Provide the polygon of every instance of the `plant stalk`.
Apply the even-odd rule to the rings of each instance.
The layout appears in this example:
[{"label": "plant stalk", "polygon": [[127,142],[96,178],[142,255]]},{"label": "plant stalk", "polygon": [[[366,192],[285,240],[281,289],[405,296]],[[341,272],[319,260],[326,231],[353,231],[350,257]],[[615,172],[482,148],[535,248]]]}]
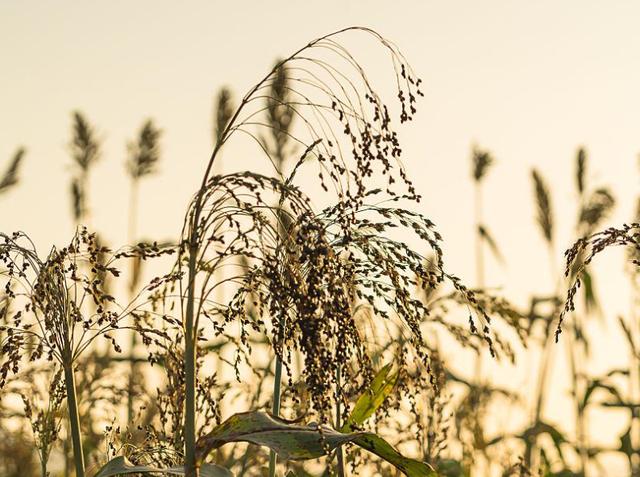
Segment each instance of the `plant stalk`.
[{"label": "plant stalk", "polygon": [[85,473],[85,468],[78,408],[75,380],[72,363],[64,364],[64,370],[66,393],[67,397],[69,421],[73,447],[74,462],[76,473],[76,477],[84,477]]},{"label": "plant stalk", "polygon": [[[127,418],[130,426],[133,421],[134,407],[134,387],[136,379],[137,366],[134,357],[134,353],[137,342],[137,334],[135,330],[131,330],[131,336],[129,354],[131,359],[130,363],[129,378],[127,392]],[[130,246],[135,241],[138,204],[138,179],[132,178],[131,183],[129,212],[128,235],[127,239]],[[131,299],[134,293],[134,286],[135,262],[136,258],[132,258],[131,279],[129,290],[129,298]]]},{"label": "plant stalk", "polygon": [[[341,413],[342,413],[340,396],[341,392],[341,366],[339,365],[336,371],[336,430],[338,430],[342,427],[341,420]],[[337,460],[337,471],[338,477],[345,477],[345,470],[344,457],[343,450],[341,445],[339,445],[336,450]]]},{"label": "plant stalk", "polygon": [[[184,433],[185,455],[185,477],[198,477],[199,473],[196,458],[196,344],[195,319],[194,315],[195,283],[196,260],[198,251],[195,239],[193,237],[189,246],[189,276],[185,329],[185,354],[184,358],[185,380],[185,412]],[[194,222],[194,229],[198,223]]]},{"label": "plant stalk", "polygon": [[41,457],[41,476],[44,477],[48,477],[47,466],[47,462],[44,457]]},{"label": "plant stalk", "polygon": [[[273,392],[273,397],[272,414],[275,416],[279,416],[281,403],[281,391],[282,369],[282,360],[276,353],[275,360],[275,368]],[[277,455],[275,451],[271,450],[270,452],[269,465],[269,477],[275,477],[276,473]],[[283,323],[279,333],[279,341],[281,344],[284,334],[284,323]]]},{"label": "plant stalk", "polygon": [[[533,420],[533,424],[536,425],[541,422],[544,409],[547,391],[549,368],[555,348],[555,334],[551,322],[549,322],[545,331],[546,335],[541,352],[540,363],[536,392],[536,399]],[[537,445],[537,437],[533,436],[531,442],[527,442],[525,451],[524,464],[527,468],[535,468],[538,463],[532,462],[535,455],[537,461],[538,446]],[[554,296],[558,296],[558,292],[560,283],[556,278],[558,276],[553,244],[552,242],[548,242],[548,250],[550,273],[552,280],[556,279],[556,283],[554,287]]]}]

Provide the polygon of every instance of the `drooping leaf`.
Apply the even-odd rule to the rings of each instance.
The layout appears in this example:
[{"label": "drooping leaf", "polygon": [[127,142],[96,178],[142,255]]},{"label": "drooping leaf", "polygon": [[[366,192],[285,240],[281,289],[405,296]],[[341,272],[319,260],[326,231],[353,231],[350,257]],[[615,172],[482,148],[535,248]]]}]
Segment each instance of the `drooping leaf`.
[{"label": "drooping leaf", "polygon": [[505,263],[503,257],[497,245],[497,243],[493,237],[489,232],[485,226],[479,224],[478,228],[478,232],[481,238],[486,242],[497,261],[501,263]]},{"label": "drooping leaf", "polygon": [[562,462],[565,463],[565,459],[562,447],[562,445],[568,443],[567,439],[562,432],[552,425],[541,421],[539,421],[527,429],[518,437],[526,442],[532,442],[538,435],[546,434],[550,437],[559,456]]},{"label": "drooping leaf", "polygon": [[595,290],[594,281],[592,276],[586,268],[582,271],[582,284],[584,292],[584,301],[585,309],[588,313],[591,312],[595,312],[599,311],[599,305]]},{"label": "drooping leaf", "polygon": [[620,392],[616,386],[608,384],[605,380],[599,379],[594,379],[589,381],[589,382],[580,405],[581,405],[584,410],[589,404],[591,398],[595,391],[600,390],[606,391],[616,402],[623,402],[622,396]]},{"label": "drooping leaf", "polygon": [[409,477],[438,477],[438,475],[432,467],[427,463],[405,457],[401,454],[386,441],[376,434],[370,433],[365,433],[355,438],[352,442],[357,445],[380,457],[390,463],[399,470]]},{"label": "drooping leaf", "polygon": [[360,426],[370,417],[374,414],[393,390],[398,378],[397,373],[391,373],[392,368],[392,364],[388,364],[380,369],[372,381],[369,387],[358,399],[347,421],[340,430],[343,433],[351,432],[354,428]]},{"label": "drooping leaf", "polygon": [[[155,467],[142,465],[133,465],[126,457],[118,456],[113,459],[103,466],[94,477],[110,477],[125,474],[131,474],[135,473],[150,474],[179,475],[186,475],[184,467],[174,467],[163,469]],[[229,470],[214,464],[202,464],[200,467],[200,477],[233,477],[233,475]]]},{"label": "drooping leaf", "polygon": [[619,316],[618,319],[621,328],[629,346],[632,353],[637,359],[640,355],[636,346],[631,329],[631,326],[626,323],[623,317]]},{"label": "drooping leaf", "polygon": [[284,460],[302,460],[319,458],[341,445],[353,443],[383,458],[409,477],[438,477],[432,467],[423,462],[404,457],[382,438],[372,433],[361,432],[341,433],[327,426],[319,428],[316,424],[302,425],[281,419],[264,412],[255,411],[235,414],[218,426],[211,432],[198,440],[196,452],[199,460],[203,461],[210,452],[230,442],[247,442],[271,448]]},{"label": "drooping leaf", "polygon": [[276,452],[281,458],[291,460],[301,460],[318,458],[325,455],[322,438],[329,449],[333,449],[340,445],[348,443],[355,438],[355,434],[343,434],[327,427],[320,429],[314,424],[305,426],[292,423],[264,412],[255,411],[235,414],[222,423],[205,436],[199,439],[197,446],[197,452],[201,459],[208,455],[211,451],[231,442],[249,442],[254,444],[268,447]]},{"label": "drooping leaf", "polygon": [[0,180],[0,193],[2,193],[18,183],[18,174],[21,163],[26,151],[25,149],[21,147],[17,150],[12,159],[7,169],[4,174]]}]

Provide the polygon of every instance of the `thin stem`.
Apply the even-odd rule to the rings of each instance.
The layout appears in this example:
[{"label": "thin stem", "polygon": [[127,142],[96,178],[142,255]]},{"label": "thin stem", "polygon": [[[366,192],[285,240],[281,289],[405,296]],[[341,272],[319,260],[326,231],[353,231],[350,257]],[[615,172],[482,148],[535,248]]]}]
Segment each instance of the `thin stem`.
[{"label": "thin stem", "polygon": [[[629,359],[630,378],[629,381],[629,402],[637,402],[640,398],[640,365],[635,351],[635,347],[630,342]],[[631,278],[631,304],[629,313],[631,321],[631,331],[638,331],[638,317],[635,311],[638,305],[638,288],[634,275]],[[636,449],[640,448],[640,421],[637,409],[633,408],[631,411],[631,432],[630,434],[632,449]],[[633,452],[630,457],[631,477],[640,477],[640,457],[637,452]]]},{"label": "thin stem", "polygon": [[[575,342],[573,333],[568,333],[565,339],[567,340],[567,350],[569,357],[570,368],[572,377],[572,387],[574,402],[576,409],[576,420],[575,425],[576,439],[579,452],[580,464],[579,475],[586,477],[586,473],[588,460],[585,427],[585,408],[581,403],[579,389],[581,383],[579,370],[578,369],[579,351],[577,343]],[[574,328],[575,326],[575,316],[574,318]]]},{"label": "thin stem", "polygon": [[[127,391],[127,421],[130,425],[133,421],[133,417],[134,387],[136,379],[136,362],[133,358],[135,349],[137,342],[137,334],[135,329],[131,331],[130,350],[129,348],[130,366],[129,379]],[[131,183],[129,211],[128,231],[127,238],[128,244],[132,245],[135,239],[136,233],[138,202],[138,179],[132,178]],[[131,299],[135,291],[135,285],[134,281],[136,262],[137,258],[131,258],[131,280],[129,290],[129,298]]]},{"label": "thin stem", "polygon": [[44,477],[48,477],[47,466],[47,461],[44,456],[41,456],[40,462],[41,464],[41,476]]},{"label": "thin stem", "polygon": [[475,248],[476,270],[476,286],[481,289],[484,288],[485,276],[483,238],[479,228],[482,226],[482,197],[481,182],[476,181],[474,190],[475,194],[475,205],[474,209],[475,215]]},{"label": "thin stem", "polygon": [[[185,452],[185,465],[186,477],[199,477],[199,472],[196,460],[196,391],[196,339],[194,311],[194,304],[196,261],[198,252],[197,243],[192,239],[189,250],[189,278],[186,315],[185,330],[185,354],[184,358],[185,380],[185,415],[184,430]],[[198,232],[193,231],[194,235]]]},{"label": "thin stem", "polygon": [[[550,364],[555,350],[555,336],[551,322],[549,322],[545,331],[545,338],[541,354],[536,393],[536,401],[534,411],[533,422],[534,426],[541,422],[543,412],[546,398],[546,391]],[[532,468],[532,457],[538,452],[536,436],[532,436],[532,442],[527,443],[524,460],[525,460],[525,466]],[[553,243],[549,241],[548,246],[549,263],[551,278],[553,281],[557,276],[557,268],[554,250]],[[556,281],[553,292],[557,295],[560,282]]]},{"label": "thin stem", "polygon": [[84,477],[85,473],[85,468],[79,417],[74,374],[72,364],[69,363],[64,365],[65,384],[67,397],[69,420],[71,434],[73,446],[74,462],[76,473],[76,477]]},{"label": "thin stem", "polygon": [[[273,392],[273,397],[272,414],[278,417],[280,412],[281,398],[282,362],[281,358],[276,353],[275,360],[275,370]],[[269,477],[275,477],[276,473],[277,455],[275,451],[271,450],[270,452],[269,467]],[[279,342],[282,343],[282,338],[284,334],[284,323],[283,323],[279,332]]]},{"label": "thin stem", "polygon": [[[336,371],[336,429],[338,430],[342,427],[341,420],[341,401],[340,397],[341,391],[341,366],[339,365]],[[337,458],[337,471],[338,477],[345,477],[345,470],[344,457],[343,450],[341,445],[339,445],[336,450]]]},{"label": "thin stem", "polygon": [[[474,204],[475,232],[475,250],[476,272],[476,288],[483,290],[485,286],[485,282],[483,238],[481,233],[483,208],[482,203],[482,190],[481,179],[475,181],[474,188],[474,193],[475,197]],[[476,385],[480,387],[482,383],[482,374],[483,354],[480,352],[475,355],[474,372],[474,381]],[[475,468],[478,473],[483,473],[488,470],[483,467],[483,463],[488,465],[487,461],[482,459],[483,455],[476,456]]]}]

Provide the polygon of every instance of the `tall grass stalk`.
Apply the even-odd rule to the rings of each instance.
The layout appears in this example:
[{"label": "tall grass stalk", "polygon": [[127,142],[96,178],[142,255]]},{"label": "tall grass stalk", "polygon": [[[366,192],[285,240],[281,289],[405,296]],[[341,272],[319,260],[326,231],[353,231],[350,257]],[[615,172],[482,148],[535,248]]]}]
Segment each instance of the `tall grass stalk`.
[{"label": "tall grass stalk", "polygon": [[[275,358],[274,380],[272,398],[272,413],[275,417],[280,415],[281,401],[282,371],[283,365],[280,355],[276,352]],[[269,477],[276,477],[277,454],[274,450],[270,450],[269,461]],[[277,345],[282,351],[283,347],[283,342],[286,323],[286,319],[283,319],[282,324],[278,332],[278,343]]]},{"label": "tall grass stalk", "polygon": [[[340,364],[336,371],[336,408],[335,429],[342,429],[342,415],[341,397],[342,389],[342,367]],[[337,471],[338,477],[345,477],[345,468],[343,448],[341,444],[336,448],[337,462]]]},{"label": "tall grass stalk", "polygon": [[[546,183],[538,171],[534,169],[531,173],[534,187],[534,198],[537,210],[537,221],[546,246],[549,259],[550,278],[555,281],[557,276],[555,257],[554,236],[554,224],[550,193]],[[554,352],[555,335],[551,320],[545,323],[543,345],[541,351],[540,362],[536,387],[533,414],[532,425],[537,426],[542,420],[547,394],[548,375]],[[537,469],[539,464],[539,449],[537,443],[537,435],[534,435],[526,442],[524,460],[524,465],[528,468]],[[557,281],[553,291],[553,296],[557,296],[559,289],[559,282]]]},{"label": "tall grass stalk", "polygon": [[[141,179],[156,172],[156,168],[160,157],[159,139],[162,131],[156,128],[152,120],[148,119],[141,128],[137,140],[128,144],[129,157],[126,163],[127,170],[130,180],[129,212],[127,232],[127,243],[133,245],[137,240],[138,230],[139,188]],[[135,354],[138,333],[132,328],[129,346],[129,352],[130,368],[127,393],[127,423],[132,424],[134,415],[134,389],[137,376],[137,365]],[[133,299],[139,283],[141,262],[137,256],[130,260],[130,280],[128,289],[129,295],[129,301]]]},{"label": "tall grass stalk", "polygon": [[73,370],[73,365],[70,358],[67,362],[63,364],[66,391],[68,407],[68,413],[71,437],[73,448],[73,455],[76,477],[84,477],[85,471],[84,455],[79,417],[77,395],[76,391],[75,378]]}]

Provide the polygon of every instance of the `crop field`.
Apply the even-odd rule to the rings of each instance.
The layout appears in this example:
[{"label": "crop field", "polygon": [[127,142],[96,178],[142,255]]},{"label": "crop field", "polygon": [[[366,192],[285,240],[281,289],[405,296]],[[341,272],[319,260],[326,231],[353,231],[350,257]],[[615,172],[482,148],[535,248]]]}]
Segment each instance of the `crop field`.
[{"label": "crop field", "polygon": [[[200,21],[170,15],[167,5],[134,6],[123,39],[96,40],[105,28],[119,29],[106,12],[125,13],[123,5],[80,7],[63,1],[64,18],[86,21],[77,28],[89,34],[65,44],[58,35],[73,35],[61,18],[30,12],[28,6],[0,5],[0,24],[17,40],[0,48],[9,65],[0,122],[0,231],[0,477],[109,477],[113,476],[264,477],[385,476],[430,477],[555,477],[640,476],[640,210],[637,160],[618,151],[609,164],[601,141],[592,155],[589,135],[538,163],[506,156],[511,133],[536,156],[564,130],[552,117],[572,108],[559,100],[545,113],[550,125],[537,129],[524,118],[502,118],[505,105],[539,93],[534,81],[493,109],[463,117],[428,116],[446,82],[460,80],[453,70],[429,71],[414,40],[430,33],[401,34],[406,12],[376,4],[369,13],[344,12],[348,20],[371,19],[372,25],[319,29],[339,6],[330,2],[322,14],[312,6],[273,6],[257,6],[245,26],[223,25],[225,6],[212,9],[223,16],[210,23],[229,41],[192,50],[166,47]],[[451,137],[471,123],[482,125],[452,153],[444,149],[420,156],[423,145],[452,143]],[[442,17],[442,32],[456,28],[447,6],[429,6],[431,27]],[[206,117],[185,124],[178,103],[205,106]],[[319,24],[286,34],[286,24],[317,14]],[[439,59],[456,64],[454,43],[441,45]],[[498,49],[499,76],[518,68]],[[201,77],[190,77],[189,62],[213,64]],[[77,51],[44,59],[57,42]],[[611,98],[616,87],[599,78],[604,90],[584,93]],[[31,77],[39,61],[55,65],[45,76]],[[230,19],[247,18],[248,10],[229,6]],[[143,48],[157,59],[121,56]],[[167,77],[144,70],[158,59]],[[473,39],[459,34],[461,47],[473,52]],[[640,53],[640,42],[630,40],[625,54]],[[583,34],[576,25],[559,47]],[[616,142],[617,127],[606,132],[605,145]],[[495,117],[502,121],[499,136],[490,132]],[[43,18],[50,18],[39,40],[35,33]],[[98,67],[113,48],[115,61]],[[41,87],[50,103],[32,95]],[[618,104],[631,109],[635,95]],[[455,110],[455,85],[447,92]],[[395,15],[380,20],[376,9]],[[460,69],[475,83],[474,70]],[[246,26],[261,21],[263,30]],[[547,1],[544,16],[555,9]]]}]

